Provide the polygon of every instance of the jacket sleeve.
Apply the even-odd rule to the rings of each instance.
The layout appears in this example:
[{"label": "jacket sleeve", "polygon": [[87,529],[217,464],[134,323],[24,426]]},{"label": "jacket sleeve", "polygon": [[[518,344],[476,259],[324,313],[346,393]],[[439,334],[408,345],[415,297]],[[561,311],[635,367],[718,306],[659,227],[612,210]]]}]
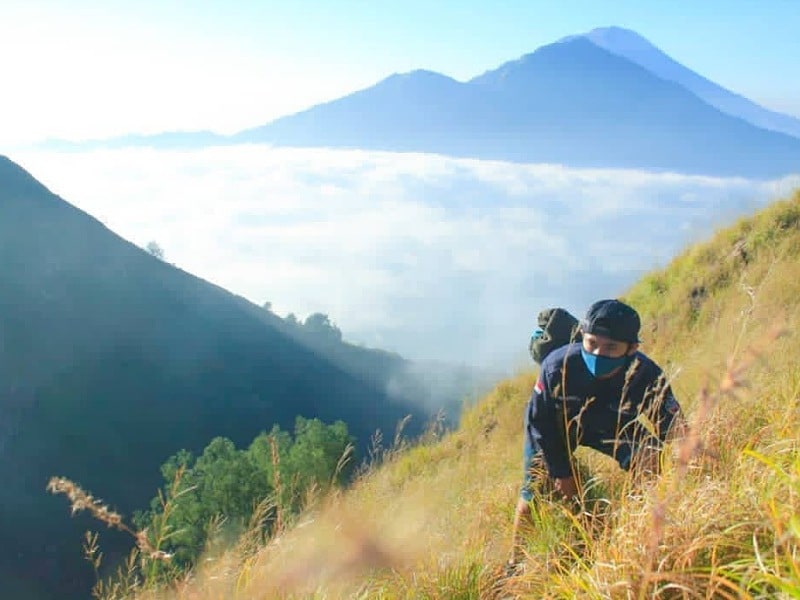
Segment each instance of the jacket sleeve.
[{"label": "jacket sleeve", "polygon": [[533,391],[526,415],[526,434],[533,449],[540,449],[550,476],[554,478],[564,478],[572,475],[571,463],[566,440],[564,436],[564,426],[558,421],[563,417],[557,409],[553,400],[551,390],[545,373],[540,373]]}]

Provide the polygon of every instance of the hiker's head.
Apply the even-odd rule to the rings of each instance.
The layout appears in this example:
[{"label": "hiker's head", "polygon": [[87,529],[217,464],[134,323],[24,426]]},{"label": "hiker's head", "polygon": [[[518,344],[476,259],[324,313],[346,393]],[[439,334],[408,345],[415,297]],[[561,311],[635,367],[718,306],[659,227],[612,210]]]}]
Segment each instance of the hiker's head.
[{"label": "hiker's head", "polygon": [[638,313],[630,306],[617,300],[609,299],[595,302],[588,310],[580,325],[582,335],[582,353],[588,369],[597,377],[609,376],[625,365],[638,349],[639,339],[640,319]]}]

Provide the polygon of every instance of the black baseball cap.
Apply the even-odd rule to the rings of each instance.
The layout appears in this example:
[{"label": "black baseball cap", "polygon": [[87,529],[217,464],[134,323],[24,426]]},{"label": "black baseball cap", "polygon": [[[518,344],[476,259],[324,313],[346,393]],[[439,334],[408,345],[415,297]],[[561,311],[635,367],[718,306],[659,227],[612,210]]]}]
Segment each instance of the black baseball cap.
[{"label": "black baseball cap", "polygon": [[638,336],[641,324],[639,315],[632,307],[616,299],[607,299],[598,301],[591,305],[581,323],[581,330],[586,333],[605,336],[615,340],[630,343],[640,343]]}]

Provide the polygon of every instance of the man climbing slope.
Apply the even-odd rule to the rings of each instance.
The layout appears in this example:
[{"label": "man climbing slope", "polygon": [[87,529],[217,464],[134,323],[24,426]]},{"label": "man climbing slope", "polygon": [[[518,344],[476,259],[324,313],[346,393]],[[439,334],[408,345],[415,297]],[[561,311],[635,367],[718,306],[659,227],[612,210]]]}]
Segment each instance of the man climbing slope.
[{"label": "man climbing slope", "polygon": [[525,478],[517,505],[513,530],[513,546],[510,564],[516,566],[520,557],[520,528],[530,524],[530,503],[537,488],[549,487],[562,497],[571,500],[579,496],[573,453],[578,446],[590,447],[615,459],[622,469],[657,473],[660,453],[671,432],[677,431],[680,409],[659,365],[638,350],[639,344],[640,316],[633,308],[618,300],[608,299],[593,303],[580,323],[577,340],[552,350],[542,361],[539,375],[525,413],[524,459]]}]

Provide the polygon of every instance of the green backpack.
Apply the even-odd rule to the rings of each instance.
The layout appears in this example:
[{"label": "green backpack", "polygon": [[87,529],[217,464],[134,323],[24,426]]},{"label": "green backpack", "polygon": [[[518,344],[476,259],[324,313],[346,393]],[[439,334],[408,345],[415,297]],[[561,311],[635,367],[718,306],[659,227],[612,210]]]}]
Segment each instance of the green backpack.
[{"label": "green backpack", "polygon": [[537,364],[541,364],[547,355],[557,348],[581,339],[578,320],[564,308],[550,308],[541,311],[537,317],[538,328],[531,337],[529,348],[531,356]]}]

